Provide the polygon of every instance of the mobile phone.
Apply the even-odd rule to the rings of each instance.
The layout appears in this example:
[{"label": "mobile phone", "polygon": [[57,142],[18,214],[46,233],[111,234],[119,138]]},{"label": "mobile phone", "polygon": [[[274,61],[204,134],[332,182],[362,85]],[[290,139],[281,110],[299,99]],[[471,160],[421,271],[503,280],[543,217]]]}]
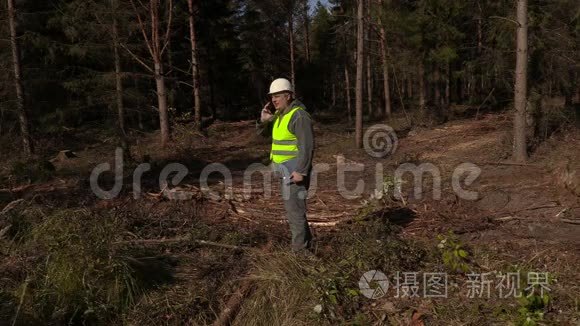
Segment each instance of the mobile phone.
[{"label": "mobile phone", "polygon": [[274,104],[270,101],[272,100],[268,100],[267,106],[266,107],[268,111],[272,114],[276,113],[275,112],[275,109]]}]

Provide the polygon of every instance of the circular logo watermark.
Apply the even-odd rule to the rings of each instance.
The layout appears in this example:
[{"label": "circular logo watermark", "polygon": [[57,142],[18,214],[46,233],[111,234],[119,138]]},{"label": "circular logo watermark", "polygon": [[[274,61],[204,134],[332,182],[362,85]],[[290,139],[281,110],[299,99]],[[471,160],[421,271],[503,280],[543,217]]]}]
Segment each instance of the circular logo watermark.
[{"label": "circular logo watermark", "polygon": [[359,281],[359,288],[362,294],[366,297],[370,299],[378,299],[384,296],[387,291],[389,286],[389,282],[387,276],[383,272],[375,270],[370,270],[363,274]]},{"label": "circular logo watermark", "polygon": [[364,150],[371,156],[377,158],[382,158],[390,154],[394,154],[398,145],[398,138],[393,128],[385,124],[377,124],[368,128],[365,133],[363,139]]}]

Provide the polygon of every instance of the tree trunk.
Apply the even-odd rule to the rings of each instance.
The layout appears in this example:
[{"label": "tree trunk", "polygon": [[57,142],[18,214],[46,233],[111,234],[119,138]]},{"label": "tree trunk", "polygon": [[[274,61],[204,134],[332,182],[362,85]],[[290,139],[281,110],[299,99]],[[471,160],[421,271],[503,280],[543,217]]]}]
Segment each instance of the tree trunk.
[{"label": "tree trunk", "polygon": [[[386,40],[386,33],[384,28],[381,24],[380,32],[381,33],[380,38],[380,42],[382,63],[383,85],[384,96],[385,104],[385,115],[390,118],[392,112],[389,81],[388,64]],[[380,2],[382,5],[382,0]],[[379,20],[379,25],[381,23]]]},{"label": "tree trunk", "polygon": [[117,14],[118,7],[117,0],[111,0],[112,13],[113,19],[112,27],[113,47],[113,51],[115,71],[115,84],[117,116],[117,120],[119,139],[122,147],[128,155],[128,148],[125,125],[125,118],[123,98],[123,81],[120,52]]},{"label": "tree trunk", "polygon": [[[170,79],[166,87],[167,100],[168,104],[168,108],[175,108],[175,101],[176,91],[178,84],[175,80],[169,77],[169,72],[165,75]],[[166,59],[168,70],[171,71],[173,70],[173,55],[171,42],[168,38],[166,48]],[[168,2],[167,4],[172,7],[172,4]],[[167,8],[170,10],[172,8]],[[167,27],[170,28],[170,26]]]},{"label": "tree trunk", "polygon": [[335,107],[336,105],[336,84],[333,77],[333,79],[331,88],[332,94],[332,107]]},{"label": "tree trunk", "polygon": [[289,18],[288,25],[289,23],[289,41],[290,51],[291,73],[291,82],[294,89],[296,92],[295,75],[295,63],[294,42],[294,36],[293,15],[294,14],[290,13]]},{"label": "tree trunk", "polygon": [[348,67],[348,61],[344,66],[345,81],[346,95],[346,102],[348,117],[348,121],[351,122],[352,120],[351,98],[350,87],[350,79]]},{"label": "tree trunk", "polygon": [[413,75],[411,74],[409,74],[409,78],[407,80],[407,92],[409,99],[412,99],[413,97]]},{"label": "tree trunk", "polygon": [[198,63],[197,48],[194,14],[193,0],[188,0],[189,16],[189,28],[191,47],[191,57],[193,90],[194,110],[194,119],[197,129],[200,130],[202,126],[201,111],[201,106]]},{"label": "tree trunk", "polygon": [[451,80],[450,71],[450,65],[448,62],[446,65],[445,84],[445,106],[448,107],[449,107],[450,103],[450,78]]},{"label": "tree trunk", "polygon": [[[477,32],[478,42],[477,49],[478,57],[481,57],[483,48],[483,39],[482,24],[482,20],[483,14],[481,4],[480,2],[477,2],[478,6],[477,28]],[[485,69],[484,65],[481,65],[479,70],[480,76],[479,75],[480,81],[480,83],[478,92],[479,98],[481,98],[484,91],[484,73]]]},{"label": "tree trunk", "polygon": [[527,0],[517,0],[517,20],[518,24],[517,31],[517,48],[514,95],[515,112],[514,121],[514,139],[513,156],[516,162],[525,162],[527,158],[526,138],[525,127],[527,88],[527,54],[528,50],[527,29]]},{"label": "tree trunk", "polygon": [[309,25],[310,23],[308,9],[309,11],[308,1],[305,0],[304,3],[304,12],[303,10],[304,16],[305,37],[304,41],[305,45],[305,54],[307,63],[310,63],[310,36]]},{"label": "tree trunk", "polygon": [[421,111],[424,111],[426,103],[426,90],[424,76],[424,65],[422,61],[419,64],[418,74],[419,80],[419,106]]},{"label": "tree trunk", "polygon": [[440,75],[439,68],[435,67],[433,74],[433,88],[434,92],[435,104],[436,106],[441,107],[441,103],[440,84]]},{"label": "tree trunk", "polygon": [[357,148],[362,148],[363,142],[362,124],[363,104],[363,79],[364,57],[364,21],[363,23],[364,15],[364,0],[358,0],[357,29],[357,51],[356,90],[356,113],[355,136],[355,143]]},{"label": "tree trunk", "polygon": [[163,67],[160,59],[155,62],[155,76],[158,104],[160,124],[161,138],[162,147],[164,147],[168,144],[169,140],[169,129],[168,112],[166,90],[165,83],[165,79],[163,75]]},{"label": "tree trunk", "polygon": [[208,62],[207,71],[207,80],[208,90],[210,98],[210,108],[212,117],[216,119],[218,118],[217,111],[217,106],[215,92],[215,88],[214,73],[213,71],[211,62]]},{"label": "tree trunk", "polygon": [[[371,26],[369,23],[365,31],[365,42],[367,46],[367,51],[365,52],[366,60],[366,76],[367,98],[367,108],[369,116],[372,117],[374,116],[373,103],[372,99],[373,99],[372,93],[373,93],[372,77],[371,64],[371,52],[372,46],[370,41],[371,31]],[[371,6],[371,2],[368,2],[366,8],[366,17],[369,22],[371,21],[371,11],[370,13]]]},{"label": "tree trunk", "polygon": [[8,0],[8,17],[10,33],[10,40],[12,51],[15,90],[17,99],[16,104],[20,127],[23,150],[26,157],[30,157],[33,152],[33,148],[32,144],[27,111],[25,104],[25,96],[21,76],[20,50],[17,35],[17,29],[16,12],[14,0]]}]

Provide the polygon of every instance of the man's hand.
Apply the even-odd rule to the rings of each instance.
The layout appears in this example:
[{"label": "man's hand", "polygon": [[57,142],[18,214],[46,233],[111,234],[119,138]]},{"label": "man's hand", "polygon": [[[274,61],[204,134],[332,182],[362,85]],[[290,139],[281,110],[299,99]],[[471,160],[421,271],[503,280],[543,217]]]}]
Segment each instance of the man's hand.
[{"label": "man's hand", "polygon": [[268,102],[263,108],[261,112],[261,116],[260,121],[263,122],[269,121],[273,119],[273,115],[269,109],[272,104],[270,103],[272,102]]},{"label": "man's hand", "polygon": [[304,180],[304,176],[301,174],[295,171],[291,173],[290,179],[295,183],[299,183],[303,181]]}]

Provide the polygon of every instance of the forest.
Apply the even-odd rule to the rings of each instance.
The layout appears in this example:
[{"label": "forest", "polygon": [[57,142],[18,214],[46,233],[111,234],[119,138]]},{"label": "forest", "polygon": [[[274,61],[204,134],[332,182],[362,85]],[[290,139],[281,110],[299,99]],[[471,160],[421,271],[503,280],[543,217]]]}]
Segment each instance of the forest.
[{"label": "forest", "polygon": [[[492,324],[525,325],[573,325],[580,322],[580,278],[575,271],[580,253],[580,4],[573,0],[73,0],[0,0],[0,281],[0,325],[314,325],[469,325]],[[285,77],[312,121],[314,141],[312,184],[308,190],[308,224],[314,235],[313,256],[290,253],[289,208],[280,196],[282,185],[252,178],[253,168],[269,179],[274,142],[256,133],[262,107],[272,99],[271,82]],[[428,296],[427,276],[445,275],[445,296]],[[516,277],[513,296],[503,294],[506,277]]]}]

